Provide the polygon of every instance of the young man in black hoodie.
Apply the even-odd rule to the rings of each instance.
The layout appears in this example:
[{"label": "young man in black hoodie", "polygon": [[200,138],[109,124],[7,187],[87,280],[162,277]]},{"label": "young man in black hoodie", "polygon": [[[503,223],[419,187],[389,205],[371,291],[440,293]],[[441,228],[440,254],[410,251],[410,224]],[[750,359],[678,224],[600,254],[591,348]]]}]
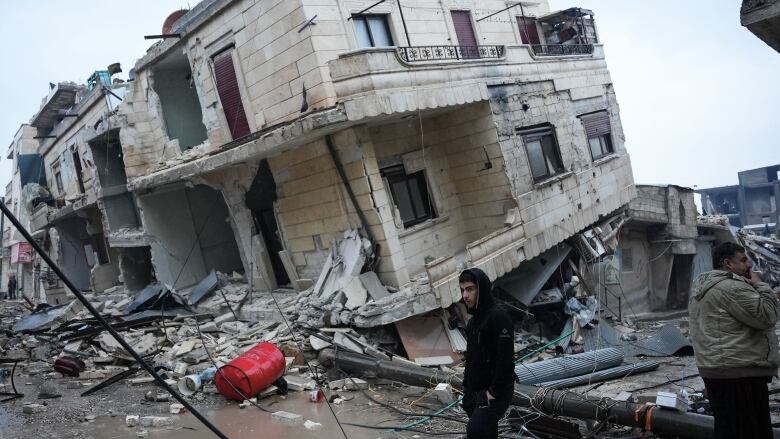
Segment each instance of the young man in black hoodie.
[{"label": "young man in black hoodie", "polygon": [[468,311],[472,316],[466,327],[467,337],[466,361],[463,385],[464,394],[462,405],[469,417],[467,432],[467,439],[497,438],[498,421],[502,418],[511,402],[514,389],[514,326],[506,312],[493,302],[491,281],[481,269],[473,268],[462,272],[459,277],[460,289]]}]

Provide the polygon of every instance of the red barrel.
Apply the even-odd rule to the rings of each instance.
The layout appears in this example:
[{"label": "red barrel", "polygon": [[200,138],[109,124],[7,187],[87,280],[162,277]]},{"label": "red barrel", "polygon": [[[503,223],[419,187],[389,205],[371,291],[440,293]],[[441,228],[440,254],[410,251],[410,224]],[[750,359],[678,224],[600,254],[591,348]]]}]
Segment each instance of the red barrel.
[{"label": "red barrel", "polygon": [[219,392],[228,399],[242,401],[248,398],[252,398],[271,385],[284,374],[286,364],[284,354],[273,344],[266,342],[261,342],[229,363],[218,370],[215,377],[215,384]]}]

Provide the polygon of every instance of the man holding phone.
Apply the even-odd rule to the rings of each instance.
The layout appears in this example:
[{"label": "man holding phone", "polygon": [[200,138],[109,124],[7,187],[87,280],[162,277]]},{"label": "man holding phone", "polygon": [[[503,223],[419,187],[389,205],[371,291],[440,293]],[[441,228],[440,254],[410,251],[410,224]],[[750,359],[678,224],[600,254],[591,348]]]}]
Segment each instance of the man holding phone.
[{"label": "man holding phone", "polygon": [[777,373],[780,362],[775,326],[780,316],[780,305],[771,288],[755,273],[743,247],[730,242],[719,245],[714,251],[713,264],[717,269],[700,274],[694,283],[689,304],[690,334],[700,375],[703,379],[715,420],[715,438],[773,438],[769,411],[768,384]]}]

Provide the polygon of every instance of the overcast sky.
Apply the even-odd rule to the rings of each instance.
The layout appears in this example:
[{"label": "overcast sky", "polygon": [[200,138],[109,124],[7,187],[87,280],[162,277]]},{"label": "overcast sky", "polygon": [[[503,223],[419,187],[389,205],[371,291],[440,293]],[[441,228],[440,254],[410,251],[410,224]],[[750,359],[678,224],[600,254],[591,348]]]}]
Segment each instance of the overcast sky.
[{"label": "overcast sky", "polygon": [[[620,106],[623,125],[637,183],[667,183],[703,187],[737,184],[737,171],[780,163],[780,56],[739,24],[739,0],[550,0],[552,9],[580,6],[593,9]],[[28,121],[37,110],[50,82],[70,80],[83,83],[92,72],[119,61],[126,73],[151,44],[142,35],[159,33],[165,17],[172,11],[187,6],[187,2],[164,0],[139,0],[128,2],[53,1],[9,2],[4,6],[0,38],[3,42],[6,67],[0,71],[0,147],[3,153],[0,165],[2,188],[11,176],[5,152],[20,124]]]}]

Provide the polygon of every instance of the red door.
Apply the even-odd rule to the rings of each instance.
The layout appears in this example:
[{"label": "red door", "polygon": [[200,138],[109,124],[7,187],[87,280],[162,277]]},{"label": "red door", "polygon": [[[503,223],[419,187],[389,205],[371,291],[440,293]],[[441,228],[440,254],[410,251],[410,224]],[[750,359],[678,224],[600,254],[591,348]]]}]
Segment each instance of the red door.
[{"label": "red door", "polygon": [[221,101],[230,132],[234,140],[250,134],[250,130],[241,98],[232,57],[232,49],[216,55],[213,60],[214,71],[218,94]]},{"label": "red door", "polygon": [[458,46],[460,46],[460,51],[462,58],[479,58],[478,45],[472,23],[471,15],[469,11],[451,11],[452,17],[457,39]]},{"label": "red door", "polygon": [[540,45],[540,40],[535,19],[526,17],[517,17],[522,42],[523,44]]}]

